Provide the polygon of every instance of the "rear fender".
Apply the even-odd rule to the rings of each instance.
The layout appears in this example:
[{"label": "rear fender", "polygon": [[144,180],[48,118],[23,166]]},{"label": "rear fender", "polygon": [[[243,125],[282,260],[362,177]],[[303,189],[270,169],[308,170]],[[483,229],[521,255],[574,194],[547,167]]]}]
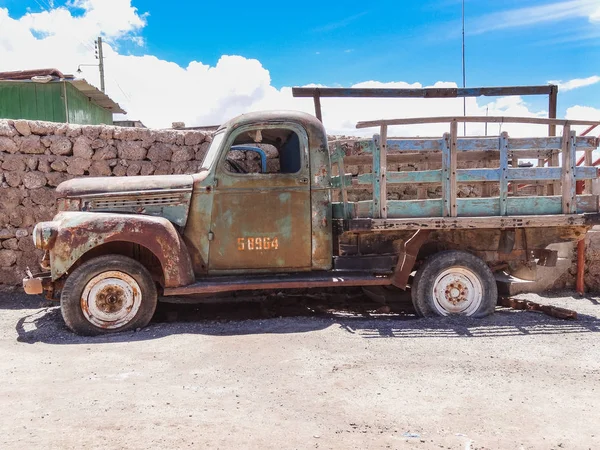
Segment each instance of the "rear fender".
[{"label": "rear fender", "polygon": [[146,248],[156,256],[161,265],[165,283],[165,287],[176,287],[188,285],[194,281],[194,275],[188,249],[173,224],[164,218],[139,215],[79,212],[61,212],[53,220],[58,226],[55,240],[50,251],[51,279],[56,280],[62,276],[84,255],[91,250],[101,245],[112,242],[128,242],[138,244]]}]

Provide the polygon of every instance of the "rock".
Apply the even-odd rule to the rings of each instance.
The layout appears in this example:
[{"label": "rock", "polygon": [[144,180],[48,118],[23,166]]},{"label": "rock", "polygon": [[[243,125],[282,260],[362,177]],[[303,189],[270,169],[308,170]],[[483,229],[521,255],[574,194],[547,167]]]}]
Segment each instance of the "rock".
[{"label": "rock", "polygon": [[5,188],[0,191],[2,195],[2,209],[10,209],[15,207],[21,204],[25,196],[25,191],[21,189],[15,188]]},{"label": "rock", "polygon": [[190,173],[190,163],[186,161],[183,162],[171,163],[171,173],[176,174],[183,174]]},{"label": "rock", "polygon": [[22,155],[7,155],[4,161],[1,166],[3,170],[10,171],[25,171],[26,167],[25,157]]},{"label": "rock", "polygon": [[50,188],[45,187],[40,189],[31,190],[29,193],[32,200],[34,204],[52,207],[56,204],[56,194],[55,190]]},{"label": "rock", "polygon": [[184,144],[187,145],[193,146],[194,145],[198,145],[203,142],[206,136],[205,132],[199,131],[190,131],[185,134],[184,139]]},{"label": "rock", "polygon": [[238,150],[230,150],[227,154],[227,159],[238,161],[244,161],[246,158],[245,152]]},{"label": "rock", "polygon": [[94,160],[106,160],[113,159],[117,157],[117,149],[113,146],[106,146],[97,150],[96,150],[92,158]]},{"label": "rock", "polygon": [[90,168],[92,161],[88,159],[76,157],[69,160],[67,166],[67,173],[74,175],[84,175],[86,171]]},{"label": "rock", "polygon": [[23,277],[19,275],[18,271],[13,267],[11,268],[0,268],[0,280],[2,280],[2,283],[8,286],[16,286],[21,284]]},{"label": "rock", "polygon": [[41,172],[35,171],[30,172],[26,172],[22,178],[22,182],[26,189],[37,189],[45,186],[47,181],[45,174]]},{"label": "rock", "polygon": [[78,137],[82,135],[82,126],[77,124],[70,124],[68,128],[65,133],[66,136],[70,138],[74,138]]},{"label": "rock", "polygon": [[50,164],[51,169],[58,172],[63,172],[67,171],[67,165],[66,160],[62,159],[60,159],[55,161]]},{"label": "rock", "polygon": [[51,139],[50,152],[56,155],[60,155],[67,156],[72,154],[72,143],[68,138],[59,136],[53,136],[54,139]]},{"label": "rock", "polygon": [[147,175],[151,175],[153,174],[155,170],[154,166],[151,162],[147,161],[142,161],[141,166],[140,174],[145,176]]},{"label": "rock", "polygon": [[10,239],[15,237],[15,230],[11,228],[0,228],[0,239]]},{"label": "rock", "polygon": [[70,178],[63,172],[51,172],[46,175],[48,185],[54,187],[58,186],[61,183],[65,181]]},{"label": "rock", "polygon": [[96,125],[85,125],[83,126],[82,127],[82,134],[87,137],[91,140],[97,139],[99,137],[100,133],[102,130],[102,126]]},{"label": "rock", "polygon": [[115,127],[113,135],[115,140],[116,139],[130,141],[141,139],[140,138],[137,128],[133,127]]},{"label": "rock", "polygon": [[206,154],[210,145],[210,142],[203,142],[196,151],[195,155],[195,159],[199,161],[203,161]]},{"label": "rock", "polygon": [[112,171],[113,175],[118,176],[126,176],[127,172],[127,166],[121,163],[119,163],[114,167]]},{"label": "rock", "polygon": [[90,144],[92,149],[96,150],[100,148],[102,148],[106,146],[106,141],[102,139],[95,139]]},{"label": "rock", "polygon": [[117,128],[113,126],[101,125],[100,128],[99,136],[97,136],[101,139],[108,140],[113,139],[114,135],[114,130]]},{"label": "rock", "polygon": [[47,135],[53,133],[56,126],[56,124],[51,122],[39,121],[31,121],[29,122],[31,133],[38,135]]},{"label": "rock", "polygon": [[91,146],[91,142],[89,138],[84,136],[79,136],[75,141],[73,145],[73,156],[81,158],[91,159],[94,153],[94,152]]},{"label": "rock", "polygon": [[15,231],[15,236],[18,240],[19,239],[29,236],[29,234],[28,230],[23,228],[20,228]]},{"label": "rock", "polygon": [[25,163],[27,167],[30,171],[37,170],[38,160],[37,158],[32,156],[33,157],[28,157],[25,159]]},{"label": "rock", "polygon": [[89,176],[110,176],[112,172],[108,161],[104,160],[99,160],[97,161],[93,161],[89,169]]},{"label": "rock", "polygon": [[170,161],[172,153],[172,149],[171,145],[166,144],[162,143],[154,143],[149,149],[147,153],[147,159],[153,162],[166,161]]},{"label": "rock", "polygon": [[6,120],[0,120],[0,136],[11,137],[12,137],[18,134],[17,130]]},{"label": "rock", "polygon": [[50,164],[48,160],[46,159],[41,159],[43,160],[39,160],[37,169],[42,172],[45,173],[49,173],[51,170]]},{"label": "rock", "polygon": [[156,133],[155,138],[156,141],[168,144],[175,144],[179,133],[175,131],[169,130],[163,130],[165,131],[158,132]]},{"label": "rock", "polygon": [[16,153],[18,151],[18,147],[16,143],[10,138],[5,136],[0,136],[0,152],[4,152],[12,154]]},{"label": "rock", "polygon": [[172,153],[171,158],[171,162],[179,162],[188,161],[194,158],[194,150],[190,147],[181,147],[179,148],[175,148]]},{"label": "rock", "polygon": [[169,162],[167,161],[159,161],[156,165],[155,172],[154,170],[154,175],[165,175],[170,173],[171,167]]},{"label": "rock", "polygon": [[136,161],[132,162],[131,162],[127,168],[126,175],[129,176],[134,176],[139,175],[141,168],[141,163]]},{"label": "rock", "polygon": [[23,172],[19,172],[15,171],[13,172],[6,172],[4,175],[5,180],[7,184],[11,187],[18,187],[21,183],[22,176]]},{"label": "rock", "polygon": [[16,238],[12,238],[10,239],[9,239],[2,241],[2,247],[6,249],[13,250],[18,250],[18,241]]},{"label": "rock", "polygon": [[0,267],[9,267],[15,264],[17,260],[17,252],[13,250],[3,249],[1,250],[0,251]]},{"label": "rock", "polygon": [[45,151],[45,146],[41,142],[40,136],[35,135],[31,135],[26,137],[21,138],[20,143],[20,152],[27,154],[43,154]]},{"label": "rock", "polygon": [[33,240],[30,237],[20,238],[19,241],[18,246],[20,251],[27,252],[32,252],[36,250],[33,244]]},{"label": "rock", "polygon": [[122,159],[133,160],[142,160],[146,157],[147,149],[143,148],[140,141],[118,141],[117,144],[118,157]]},{"label": "rock", "polygon": [[14,126],[17,131],[23,136],[27,136],[31,135],[31,130],[28,121],[24,120],[15,120],[14,122]]}]

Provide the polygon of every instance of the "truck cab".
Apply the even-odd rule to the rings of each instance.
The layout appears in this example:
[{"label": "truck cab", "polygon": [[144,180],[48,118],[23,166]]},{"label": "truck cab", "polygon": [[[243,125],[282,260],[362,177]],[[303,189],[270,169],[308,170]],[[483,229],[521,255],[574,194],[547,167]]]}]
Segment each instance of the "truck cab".
[{"label": "truck cab", "polygon": [[[596,147],[598,142],[568,134],[568,138],[536,138],[535,144],[568,152],[567,166],[530,171],[508,166],[509,153],[532,148],[522,139],[512,147],[507,134],[493,138],[457,138],[455,120],[442,139],[387,139],[387,125],[381,125],[380,134],[357,144],[367,153],[373,173],[360,175],[355,181],[344,169],[346,154],[339,143],[330,143],[320,120],[301,112],[274,111],[245,114],[225,123],[214,134],[198,174],[182,175],[74,179],[58,185],[59,211],[52,221],[37,223],[33,234],[35,247],[45,251],[41,265],[44,272],[24,279],[25,292],[60,300],[62,314],[67,326],[77,333],[91,335],[135,329],[148,325],[160,297],[259,289],[310,288],[330,286],[392,286],[404,290],[411,284],[413,301],[418,315],[488,315],[495,309],[497,293],[493,272],[514,264],[553,264],[549,243],[583,240],[587,229],[598,221],[598,195],[570,195],[576,180],[598,179],[597,169],[581,167],[565,173],[576,150]],[[430,152],[442,161],[440,169],[411,172],[387,171],[388,150]],[[508,197],[508,180],[557,180],[567,183],[561,194],[538,199]],[[421,200],[388,200],[387,184],[442,184],[441,198]],[[478,148],[499,155],[498,169],[456,169],[459,152],[472,153]],[[499,182],[499,196],[482,199],[457,199],[457,184],[461,182]],[[349,202],[347,192],[355,183],[368,185],[373,193],[373,200]],[[341,201],[331,201],[334,191]]]}]

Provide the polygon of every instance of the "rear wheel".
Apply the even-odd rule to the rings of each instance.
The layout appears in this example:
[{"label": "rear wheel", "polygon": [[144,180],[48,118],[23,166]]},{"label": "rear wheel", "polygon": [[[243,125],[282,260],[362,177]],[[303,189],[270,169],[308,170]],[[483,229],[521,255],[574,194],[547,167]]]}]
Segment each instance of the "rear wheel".
[{"label": "rear wheel", "polygon": [[477,317],[483,317],[493,313],[497,302],[497,287],[493,274],[485,262],[468,252],[451,250],[438,253],[430,257],[423,265],[417,273],[413,283],[411,293],[413,304],[419,316],[439,316],[462,315]]},{"label": "rear wheel", "polygon": [[75,269],[68,277],[64,285],[61,296],[61,311],[66,324],[75,333],[83,335],[92,335],[131,330],[147,326],[156,309],[157,297],[156,287],[148,270],[136,260],[120,255],[104,255],[85,262]]}]

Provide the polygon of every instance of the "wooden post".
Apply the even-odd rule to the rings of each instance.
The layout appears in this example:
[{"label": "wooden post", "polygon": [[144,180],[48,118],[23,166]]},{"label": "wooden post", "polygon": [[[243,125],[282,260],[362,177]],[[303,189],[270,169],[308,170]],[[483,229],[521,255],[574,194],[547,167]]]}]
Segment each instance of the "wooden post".
[{"label": "wooden post", "polygon": [[450,213],[451,217],[457,217],[457,184],[456,180],[457,166],[457,154],[458,122],[454,121],[451,123],[450,144]]},{"label": "wooden post", "polygon": [[[586,149],[585,152],[584,166],[592,166],[593,162],[592,163],[593,151],[592,149]],[[592,186],[593,180],[586,180],[585,183],[584,194],[592,194]]]},{"label": "wooden post", "polygon": [[317,88],[314,92],[313,97],[315,110],[315,114],[318,119],[318,120],[322,122],[322,113],[320,99],[320,93],[318,89]]},{"label": "wooden post", "polygon": [[500,178],[499,187],[500,215],[503,216],[507,215],[508,180],[508,132],[503,132],[500,137]]},{"label": "wooden post", "polygon": [[[549,112],[548,117],[551,119],[556,119],[557,115],[557,106],[558,86],[552,85],[549,87],[551,88],[550,92],[548,96],[549,100]],[[556,136],[556,125],[549,125],[548,131],[550,136]]]},{"label": "wooden post", "polygon": [[[547,185],[539,185],[536,187],[537,195],[539,196],[543,196],[547,195]],[[540,168],[545,166],[545,159],[543,158],[539,158],[538,161],[538,167],[540,167]]]},{"label": "wooden post", "polygon": [[[513,196],[517,196],[518,194],[518,183],[517,181],[513,181],[511,185],[512,189],[512,192]],[[513,153],[512,162],[512,168],[518,168],[519,160],[519,159],[514,156],[514,154]]]},{"label": "wooden post", "polygon": [[563,214],[572,214],[576,213],[576,195],[575,191],[576,187],[575,176],[576,152],[575,139],[576,134],[575,131],[571,132],[570,125],[565,125],[563,129],[562,150],[562,208]]},{"label": "wooden post", "polygon": [[380,200],[381,192],[380,186],[381,180],[381,141],[380,143],[381,137],[377,135],[374,136],[375,144],[373,147],[373,152],[372,171],[373,177],[372,181],[373,189],[373,194],[372,217],[376,218],[380,218],[381,208],[381,204]]},{"label": "wooden post", "polygon": [[457,144],[458,122],[453,120],[450,125],[450,133],[445,133],[443,138],[442,155],[442,188],[443,208],[442,212],[444,217],[456,217],[457,213],[456,204],[457,183],[456,182],[457,154]]},{"label": "wooden post", "polygon": [[337,164],[338,168],[338,174],[340,181],[340,189],[343,205],[343,215],[345,219],[349,219],[348,197],[345,174],[345,167],[343,158],[344,156],[344,151],[338,142],[333,157],[333,162]]},{"label": "wooden post", "polygon": [[382,125],[380,129],[380,218],[387,218],[387,156],[387,136],[388,128],[386,125]]}]

